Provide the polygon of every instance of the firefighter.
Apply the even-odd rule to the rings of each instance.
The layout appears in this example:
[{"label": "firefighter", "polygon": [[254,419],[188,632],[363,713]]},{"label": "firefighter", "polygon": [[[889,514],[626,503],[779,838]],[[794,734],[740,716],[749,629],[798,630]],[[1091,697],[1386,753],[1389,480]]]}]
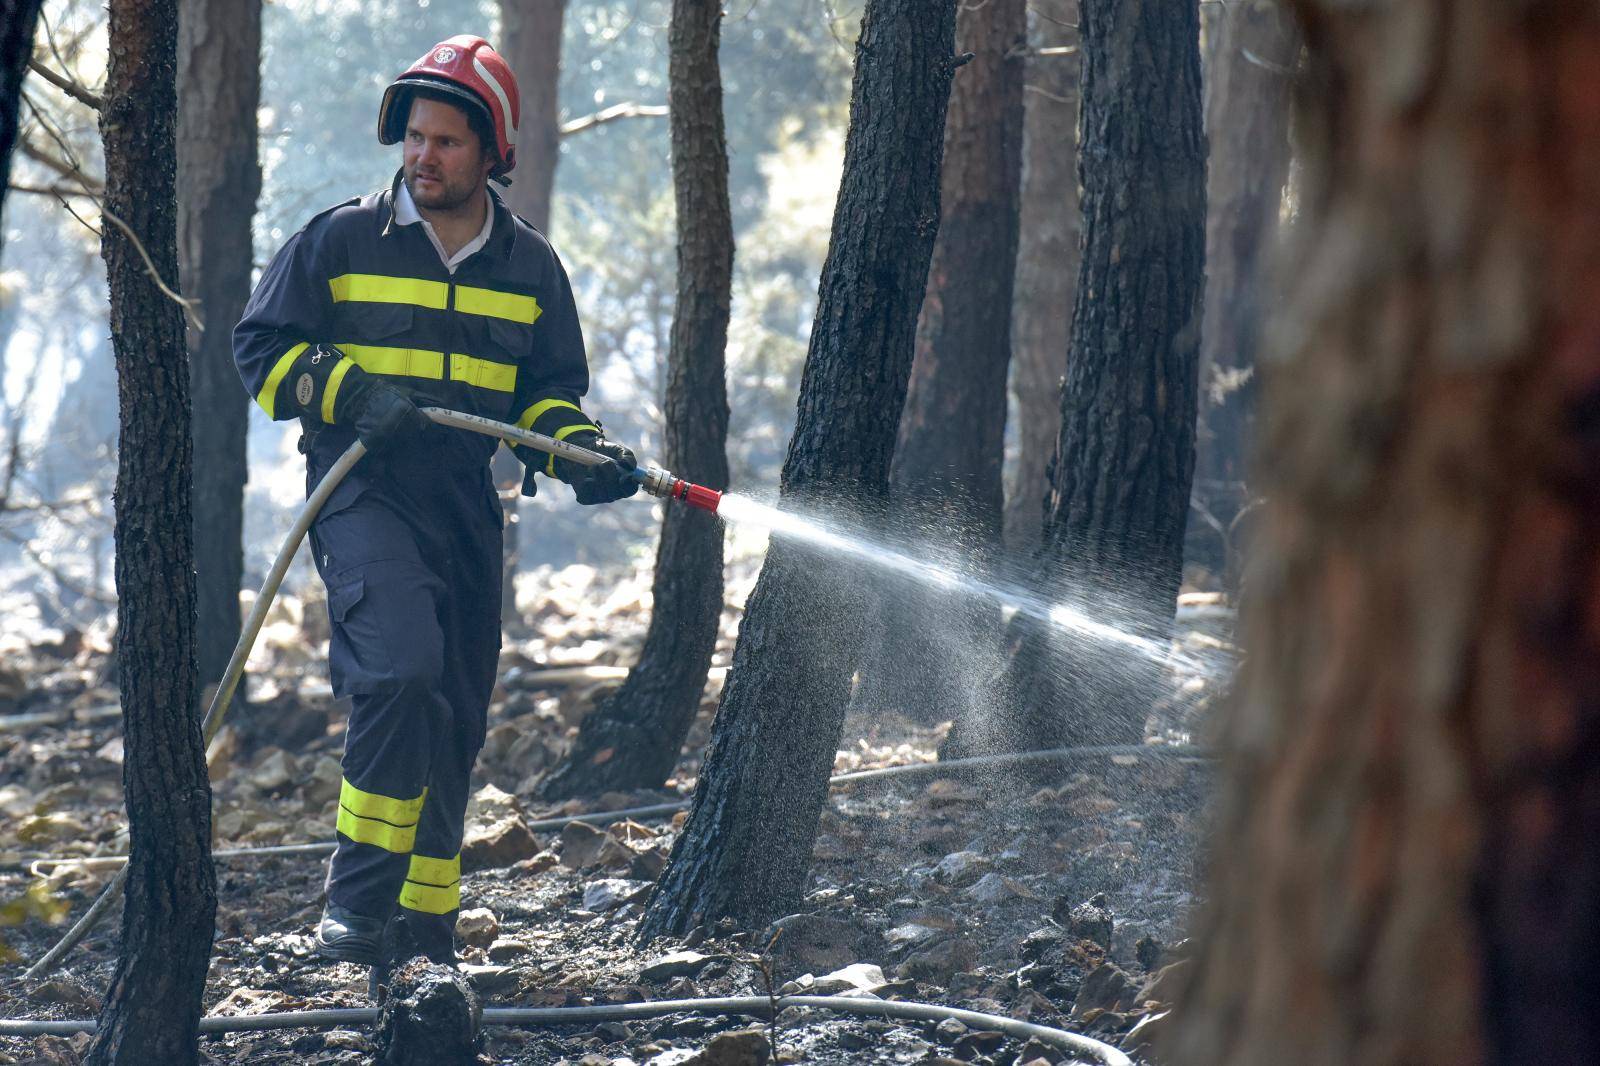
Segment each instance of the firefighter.
[{"label": "firefighter", "polygon": [[545,237],[508,209],[495,186],[515,166],[520,97],[511,69],[483,38],[463,35],[439,43],[388,86],[378,112],[378,140],[403,144],[402,166],[389,187],[318,214],[283,246],[265,270],[234,333],[235,358],[245,386],[271,419],[300,419],[309,492],[358,437],[369,452],[332,494],[310,530],[315,563],[327,589],[331,629],[329,661],[334,693],[351,701],[333,859],[315,944],[327,958],[372,965],[376,984],[389,967],[415,955],[454,963],[453,930],[459,907],[459,858],[470,771],[483,739],[500,642],[501,511],[489,473],[493,439],[435,425],[418,408],[433,405],[506,421],[600,452],[610,461],[592,468],[521,448],[524,495],[535,495],[537,474],[569,483],[581,504],[608,503],[635,493],[633,452],[607,440],[579,405],[589,383],[585,351],[568,277]]}]

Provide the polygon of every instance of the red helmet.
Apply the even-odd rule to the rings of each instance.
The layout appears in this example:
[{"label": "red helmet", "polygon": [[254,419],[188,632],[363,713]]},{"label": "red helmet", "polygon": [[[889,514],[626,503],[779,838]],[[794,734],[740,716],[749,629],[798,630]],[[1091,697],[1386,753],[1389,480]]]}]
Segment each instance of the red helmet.
[{"label": "red helmet", "polygon": [[403,140],[410,109],[411,88],[425,86],[448,94],[485,113],[495,134],[500,162],[491,174],[497,178],[515,167],[515,145],[520,117],[520,97],[516,79],[509,66],[481,36],[457,35],[438,44],[397,78],[385,91],[380,107],[378,137],[381,144],[393,144]]}]

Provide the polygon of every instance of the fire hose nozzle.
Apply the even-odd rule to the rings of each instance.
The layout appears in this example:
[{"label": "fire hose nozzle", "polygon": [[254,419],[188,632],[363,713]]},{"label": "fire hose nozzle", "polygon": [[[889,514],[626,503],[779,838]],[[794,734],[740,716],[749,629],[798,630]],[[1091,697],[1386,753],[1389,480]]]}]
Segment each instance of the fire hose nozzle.
[{"label": "fire hose nozzle", "polygon": [[719,491],[688,482],[655,465],[637,469],[634,474],[647,493],[660,498],[677,500],[694,507],[714,513],[718,510],[722,495]]}]

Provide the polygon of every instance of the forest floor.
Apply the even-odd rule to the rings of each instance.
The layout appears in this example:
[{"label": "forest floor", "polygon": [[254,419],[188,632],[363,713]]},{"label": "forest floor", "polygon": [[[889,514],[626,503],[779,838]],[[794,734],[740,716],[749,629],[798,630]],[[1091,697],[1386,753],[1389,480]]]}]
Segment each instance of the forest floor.
[{"label": "forest floor", "polygon": [[[1183,956],[1183,925],[1194,900],[1198,845],[1210,767],[1201,761],[1135,755],[983,776],[919,775],[835,788],[816,844],[813,884],[799,915],[782,921],[783,936],[718,927],[641,945],[632,936],[645,893],[665,863],[680,818],[531,833],[531,820],[688,798],[721,686],[716,673],[676,776],[662,792],[610,794],[554,807],[535,797],[540,776],[558,761],[581,719],[637,648],[647,614],[648,572],[617,581],[574,567],[523,577],[538,590],[526,626],[508,633],[463,854],[462,962],[487,1006],[562,1006],[771,992],[848,993],[953,1005],[1070,1029],[1137,1050],[1158,1025]],[[83,858],[124,852],[119,730],[102,639],[69,634],[7,649],[0,668],[0,713],[63,719],[0,725],[0,1017],[93,1018],[113,970],[120,918],[108,918],[49,979],[29,982],[21,973],[98,894],[111,872],[78,862],[36,867],[38,856]],[[250,705],[233,713],[213,758],[216,849],[331,841],[345,716],[325,684],[326,613],[320,601],[283,598],[251,662]],[[678,1014],[645,1021],[532,1029],[486,1028],[481,1062],[599,1066],[757,1063],[723,1034],[757,1029],[782,1061],[815,1063],[1066,1062],[1058,1052],[945,1024],[898,1023],[788,1009],[771,1026],[751,1018]],[[205,1013],[244,1014],[369,1005],[364,970],[319,960],[309,937],[322,906],[323,856],[218,859],[218,916]],[[355,1064],[372,1060],[369,1033],[353,1028],[203,1036],[200,1061],[213,1064]],[[836,771],[932,761],[944,731],[892,715],[850,715]],[[1225,679],[1177,678],[1152,725],[1152,740],[1189,741]],[[0,1038],[0,1063],[77,1064],[88,1037]],[[1180,642],[1214,651],[1232,623],[1226,612],[1201,605],[1180,612]],[[736,572],[717,663],[726,664],[753,564]],[[543,670],[578,666],[555,684]]]}]

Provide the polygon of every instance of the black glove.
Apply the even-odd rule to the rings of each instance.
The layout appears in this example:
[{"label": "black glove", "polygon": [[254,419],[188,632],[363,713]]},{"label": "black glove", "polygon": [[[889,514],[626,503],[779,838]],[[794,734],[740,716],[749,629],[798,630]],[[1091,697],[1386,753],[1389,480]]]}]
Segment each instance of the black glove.
[{"label": "black glove", "polygon": [[639,490],[639,483],[631,475],[638,465],[634,453],[626,447],[606,440],[593,431],[581,431],[567,436],[567,442],[608,457],[608,461],[594,466],[589,466],[558,456],[554,457],[553,467],[556,477],[574,487],[577,501],[582,506],[608,503],[633,496]]},{"label": "black glove", "polygon": [[336,415],[337,423],[352,425],[368,452],[374,454],[420,445],[433,423],[401,390],[374,376],[354,368],[348,374],[339,392]]}]

